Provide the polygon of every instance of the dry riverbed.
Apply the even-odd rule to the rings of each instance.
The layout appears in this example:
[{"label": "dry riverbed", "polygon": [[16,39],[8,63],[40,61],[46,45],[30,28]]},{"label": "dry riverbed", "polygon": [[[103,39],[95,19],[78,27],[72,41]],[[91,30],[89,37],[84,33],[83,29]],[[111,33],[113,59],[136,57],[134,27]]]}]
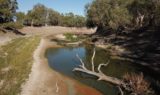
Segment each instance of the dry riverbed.
[{"label": "dry riverbed", "polygon": [[[21,30],[22,32],[27,34],[27,35],[23,37],[15,35],[15,36],[3,34],[0,37],[0,46],[2,51],[4,55],[7,54],[7,59],[3,58],[0,59],[0,63],[2,63],[0,66],[0,76],[0,88],[0,95],[17,95],[18,93],[21,95],[101,95],[101,93],[96,90],[81,83],[65,76],[49,68],[47,60],[44,56],[45,50],[50,47],[60,47],[55,43],[50,41],[48,36],[51,35],[53,36],[57,34],[77,32],[75,33],[92,33],[93,31],[94,30],[89,30],[85,28],[79,29],[74,28],[56,27],[46,27],[36,28],[30,27],[26,27]],[[3,66],[1,66],[5,63],[7,63]],[[37,47],[36,51],[35,47]],[[34,52],[31,50],[35,50]],[[2,36],[5,35],[7,36]],[[32,57],[33,54],[33,59]],[[15,80],[14,82],[12,81]]]},{"label": "dry riverbed", "polygon": [[29,78],[27,82],[23,87],[23,89],[21,95],[101,95],[99,92],[92,88],[86,86],[80,83],[65,76],[64,76],[57,72],[50,69],[48,65],[47,59],[44,56],[45,50],[49,47],[60,47],[53,42],[48,42],[50,41],[46,39],[42,39],[38,47],[34,53],[34,63],[32,69],[32,71]]}]

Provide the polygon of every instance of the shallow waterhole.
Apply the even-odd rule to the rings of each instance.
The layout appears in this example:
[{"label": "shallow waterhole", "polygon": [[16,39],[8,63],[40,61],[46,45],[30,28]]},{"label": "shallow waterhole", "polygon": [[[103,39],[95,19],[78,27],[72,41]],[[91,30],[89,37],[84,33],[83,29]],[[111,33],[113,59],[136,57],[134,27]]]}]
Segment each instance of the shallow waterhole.
[{"label": "shallow waterhole", "polygon": [[[85,66],[88,68],[91,68],[91,59],[94,47],[91,45],[80,45],[82,46],[70,47],[69,46],[58,48],[50,48],[46,51],[45,55],[48,60],[49,65],[52,69],[57,71],[63,74],[79,81],[87,85],[96,89],[105,95],[117,95],[118,91],[116,87],[103,81],[97,81],[97,78],[80,72],[73,72],[73,69],[81,64],[79,60],[76,56],[77,53],[84,62],[85,62]],[[96,48],[96,55],[94,60],[95,64],[95,68],[97,67],[99,63],[104,63],[110,60],[110,62],[108,66],[102,68],[102,71],[107,75],[119,78],[123,78],[121,77],[126,73],[134,72],[138,72],[137,70],[138,68],[134,65],[129,63],[129,62],[116,59],[111,59],[109,52],[99,48]]]}]

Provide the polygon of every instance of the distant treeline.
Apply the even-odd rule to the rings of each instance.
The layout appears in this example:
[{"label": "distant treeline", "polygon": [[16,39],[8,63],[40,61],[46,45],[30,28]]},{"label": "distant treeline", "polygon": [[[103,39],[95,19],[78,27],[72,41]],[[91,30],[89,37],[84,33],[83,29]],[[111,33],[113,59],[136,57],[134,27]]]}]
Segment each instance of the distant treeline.
[{"label": "distant treeline", "polygon": [[[107,28],[106,27],[110,28],[114,31],[118,31],[127,28],[137,29],[142,27],[146,27],[153,26],[159,27],[160,23],[160,1],[158,0],[94,0],[89,4],[85,5],[86,18],[82,16],[76,15],[72,13],[61,14],[58,12],[52,9],[48,8],[42,4],[36,4],[33,8],[33,9],[28,11],[26,14],[22,12],[16,12],[18,5],[17,0],[0,0],[0,25],[7,26],[5,25],[14,26],[24,25],[29,26],[54,26],[59,25],[57,26],[77,27],[81,27],[86,26],[91,28],[94,27],[98,27],[97,29]],[[10,23],[11,22],[15,21],[16,19],[16,24]]]},{"label": "distant treeline", "polygon": [[43,26],[58,26],[75,27],[83,27],[87,24],[85,24],[86,20],[85,17],[77,15],[75,15],[72,13],[61,14],[58,12],[52,9],[48,8],[42,4],[36,4],[33,8],[33,9],[28,11],[26,14],[22,12],[17,12],[18,6],[17,0],[0,0],[0,27],[4,27],[3,28],[7,27],[22,28],[24,26],[38,26],[36,27]]},{"label": "distant treeline", "polygon": [[28,13],[26,15],[23,13],[22,12],[16,13],[17,21],[23,23],[24,25],[31,26],[55,26],[59,25],[59,26],[76,27],[81,27],[85,26],[85,17],[77,15],[72,14],[74,13],[61,14],[58,12],[52,9],[50,9],[41,4],[38,4],[34,6],[32,10],[28,11]]}]

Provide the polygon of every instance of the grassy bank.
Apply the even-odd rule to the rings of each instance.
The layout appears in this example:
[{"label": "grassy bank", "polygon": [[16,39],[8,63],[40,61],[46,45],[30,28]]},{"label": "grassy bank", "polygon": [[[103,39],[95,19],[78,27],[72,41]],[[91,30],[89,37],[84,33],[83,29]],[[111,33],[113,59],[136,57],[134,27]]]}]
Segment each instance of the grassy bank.
[{"label": "grassy bank", "polygon": [[33,53],[37,46],[40,40],[40,38],[38,37],[28,37],[26,38],[19,38],[15,39],[7,45],[3,46],[0,47],[0,95],[18,95],[21,89],[21,85],[25,80],[28,76],[30,72],[33,61],[33,56],[32,58]]}]

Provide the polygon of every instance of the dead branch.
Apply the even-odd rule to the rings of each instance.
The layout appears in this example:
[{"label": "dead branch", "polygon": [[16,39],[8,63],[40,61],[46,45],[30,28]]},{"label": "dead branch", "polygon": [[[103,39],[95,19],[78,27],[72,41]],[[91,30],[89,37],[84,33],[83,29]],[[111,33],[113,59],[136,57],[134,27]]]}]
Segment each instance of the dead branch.
[{"label": "dead branch", "polygon": [[94,62],[93,61],[95,57],[95,48],[93,54],[92,59],[92,70],[90,70],[85,67],[85,63],[83,61],[79,56],[78,54],[76,55],[79,60],[81,63],[81,65],[79,65],[79,68],[74,68],[73,71],[77,71],[85,73],[96,76],[97,78],[98,76],[98,80],[101,80],[109,82],[115,85],[121,85],[122,83],[122,81],[118,79],[113,77],[107,76],[104,74],[103,73],[101,70],[102,65],[103,66],[107,66],[109,64],[109,60],[106,64],[99,64],[98,68],[98,72],[95,72],[94,68],[93,70],[94,66]]},{"label": "dead branch", "polygon": [[121,95],[124,95],[124,93],[121,88],[122,87],[118,86],[119,92],[120,90]]},{"label": "dead branch", "polygon": [[91,59],[92,67],[92,71],[94,72],[95,71],[94,66],[94,61],[95,55],[96,51],[95,53],[95,49],[94,47],[93,55]]},{"label": "dead branch", "polygon": [[77,71],[85,73],[98,77],[98,80],[103,80],[111,83],[116,85],[120,85],[122,81],[116,78],[108,76],[105,75],[100,73],[94,72],[90,70],[86,69],[86,70],[82,68],[74,68],[73,72],[74,71]]},{"label": "dead branch", "polygon": [[56,93],[60,92],[59,91],[58,83],[56,81]]},{"label": "dead branch", "polygon": [[[124,79],[121,79],[123,80],[117,78],[105,75],[101,70],[102,66],[109,66],[107,65],[111,62],[109,61],[105,64],[103,63],[98,65],[98,69],[97,67],[98,72],[95,71],[94,62],[95,54],[95,52],[96,54],[95,49],[94,50],[91,61],[92,66],[92,70],[90,70],[85,67],[85,64],[81,58],[80,58],[78,54],[76,55],[80,62],[81,62],[81,66],[80,64],[79,67],[73,69],[73,71],[77,71],[85,73],[91,75],[96,76],[98,79],[97,80],[105,81],[113,84],[117,86],[118,86],[119,90],[121,94],[122,95],[124,95],[123,90],[121,88],[125,89],[124,90],[136,95],[142,95],[137,93],[146,93],[147,90],[149,90],[149,86],[146,81],[144,81],[142,74],[141,76],[133,75],[126,75]],[[139,88],[141,86],[143,89],[139,91],[140,90],[136,88]],[[144,87],[145,86],[147,87]]]},{"label": "dead branch", "polygon": [[79,65],[82,69],[87,70],[87,68],[86,68],[84,63],[82,59],[80,58],[78,54],[76,55],[77,57],[80,61],[82,65]]},{"label": "dead branch", "polygon": [[99,64],[98,69],[99,73],[103,74],[103,71],[102,73],[101,68],[102,66],[106,66],[111,62],[109,61],[105,64]]}]

